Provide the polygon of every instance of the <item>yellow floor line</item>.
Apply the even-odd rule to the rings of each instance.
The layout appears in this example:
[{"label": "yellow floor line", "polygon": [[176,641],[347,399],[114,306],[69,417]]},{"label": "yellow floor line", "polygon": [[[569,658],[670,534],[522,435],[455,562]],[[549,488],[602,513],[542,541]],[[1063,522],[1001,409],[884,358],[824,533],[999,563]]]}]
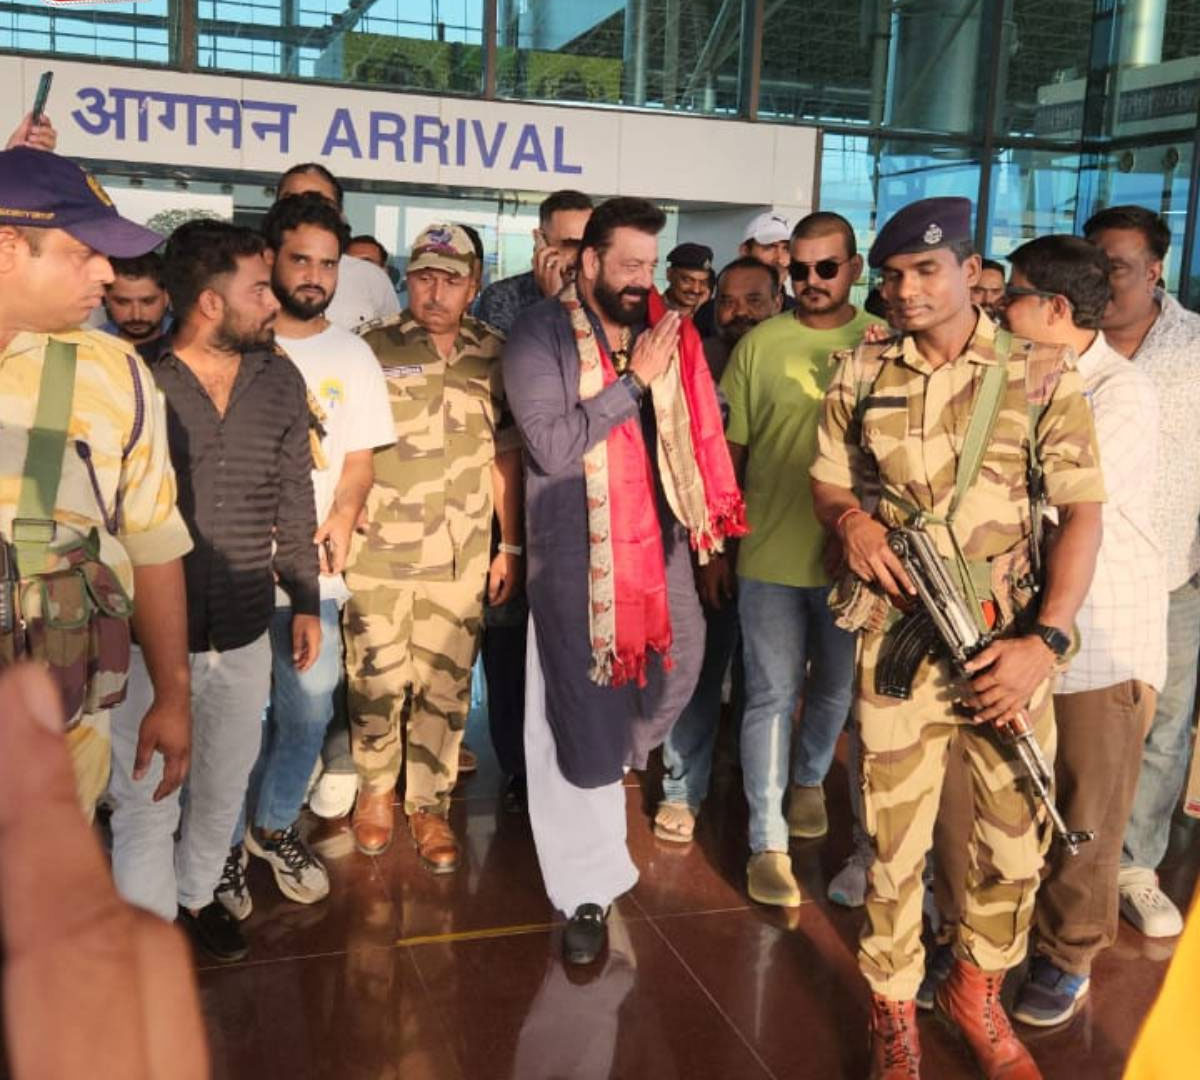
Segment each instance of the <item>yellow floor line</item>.
[{"label": "yellow floor line", "polygon": [[449,943],[465,941],[500,938],[550,930],[557,924],[544,923],[540,924],[523,924],[505,927],[486,928],[478,930],[455,932],[445,934],[421,936],[398,939],[396,943],[397,947],[408,947],[420,945]]}]

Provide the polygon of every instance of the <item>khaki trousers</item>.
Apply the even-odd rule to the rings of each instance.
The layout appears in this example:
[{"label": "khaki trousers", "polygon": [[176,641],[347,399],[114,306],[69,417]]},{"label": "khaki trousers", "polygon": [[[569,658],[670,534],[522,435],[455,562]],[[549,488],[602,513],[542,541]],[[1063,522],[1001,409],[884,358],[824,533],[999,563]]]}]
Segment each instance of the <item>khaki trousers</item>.
[{"label": "khaki trousers", "polygon": [[[1056,804],[1069,828],[1094,830],[1095,837],[1071,857],[1060,845],[1052,846],[1035,907],[1036,950],[1065,971],[1088,975],[1095,956],[1115,941],[1119,914],[1118,875],[1123,838],[1138,784],[1142,744],[1154,715],[1158,697],[1153,688],[1137,680],[1129,680],[1103,689],[1053,696],[1059,748],[1055,763]],[[940,828],[935,834],[935,894],[940,911],[951,928],[962,912],[961,874],[966,861],[967,825],[971,812],[970,795],[961,761],[952,761],[944,788]],[[951,930],[938,935],[945,941]]]},{"label": "khaki trousers", "polygon": [[[348,572],[345,577],[352,594],[345,607],[344,630],[352,754],[365,789],[377,793],[393,790],[403,763],[405,771],[405,811],[410,814],[424,808],[446,813],[458,771],[458,757],[470,706],[471,670],[478,652],[483,610],[483,581],[475,576],[469,581],[383,581]],[[408,697],[412,697],[404,737],[403,712]]]},{"label": "khaki trousers", "polygon": [[[874,693],[874,674],[883,636],[869,632],[860,639],[855,717],[861,733],[864,825],[877,850],[866,902],[867,921],[860,943],[859,964],[873,991],[893,1000],[912,1000],[925,970],[921,938],[924,865],[932,842],[948,759],[958,753],[966,762],[973,812],[966,815],[968,860],[963,879],[964,902],[955,945],[956,954],[987,972],[999,972],[1017,965],[1024,957],[1045,845],[1040,811],[1016,780],[1015,759],[988,728],[974,724],[954,706],[962,695],[944,662],[925,662],[917,672],[909,701],[882,697]],[[1048,759],[1055,753],[1053,712],[1048,682],[1036,693],[1029,710],[1034,732]]]}]

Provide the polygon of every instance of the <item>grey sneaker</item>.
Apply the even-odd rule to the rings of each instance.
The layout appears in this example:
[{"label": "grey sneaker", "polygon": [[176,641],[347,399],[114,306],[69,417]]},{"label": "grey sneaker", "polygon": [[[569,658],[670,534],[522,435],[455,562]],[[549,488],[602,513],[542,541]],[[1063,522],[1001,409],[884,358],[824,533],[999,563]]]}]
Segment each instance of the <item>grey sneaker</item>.
[{"label": "grey sneaker", "polygon": [[839,872],[831,879],[827,888],[827,895],[830,900],[844,907],[854,908],[863,906],[868,885],[868,872],[874,861],[874,852],[869,843],[858,842],[854,849]]},{"label": "grey sneaker", "polygon": [[286,829],[270,834],[253,826],[247,829],[245,839],[246,848],[271,866],[276,883],[284,896],[298,903],[309,904],[317,902],[327,897],[331,888],[326,868],[301,839],[294,823]]},{"label": "grey sneaker", "polygon": [[253,911],[252,899],[248,890],[245,872],[249,859],[248,853],[240,843],[232,846],[225,862],[220,880],[214,892],[214,898],[237,921],[245,921]]},{"label": "grey sneaker", "polygon": [[1136,867],[1122,867],[1118,877],[1120,914],[1142,934],[1150,938],[1172,937],[1182,933],[1183,919],[1177,907],[1159,888],[1157,875],[1154,871]]}]

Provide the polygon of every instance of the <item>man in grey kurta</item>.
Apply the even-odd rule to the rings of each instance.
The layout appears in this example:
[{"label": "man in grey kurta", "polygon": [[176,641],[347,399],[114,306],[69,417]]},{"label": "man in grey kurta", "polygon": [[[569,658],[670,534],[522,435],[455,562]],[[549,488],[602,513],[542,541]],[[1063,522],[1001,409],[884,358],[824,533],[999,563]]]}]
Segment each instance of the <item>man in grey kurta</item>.
[{"label": "man in grey kurta", "polygon": [[[637,879],[624,844],[624,801],[619,787],[626,768],[644,768],[648,753],[663,740],[694,689],[703,653],[704,625],[693,580],[687,533],[667,506],[659,477],[652,405],[633,373],[639,370],[638,338],[646,332],[643,302],[654,260],[653,234],[636,236],[639,226],[621,227],[601,218],[593,238],[593,257],[588,257],[589,236],[585,235],[580,268],[580,298],[602,349],[614,355],[604,324],[617,322],[631,331],[631,370],[588,400],[579,400],[580,360],[567,310],[553,297],[527,310],[514,325],[502,358],[507,397],[525,442],[527,590],[540,676],[527,694],[526,743],[531,819],[549,898],[575,922],[581,907],[604,909]],[[618,425],[632,417],[640,417],[662,530],[671,632],[670,669],[656,653],[648,660],[645,685],[600,686],[589,679],[589,545],[583,455]],[[607,259],[614,257],[623,236],[634,246],[651,240],[644,284],[618,281],[607,289],[607,306],[595,296],[596,284],[605,293]],[[583,804],[600,799],[606,808],[591,815]],[[626,312],[619,318],[612,317],[623,302]],[[591,835],[593,823],[604,835]],[[543,753],[552,737],[552,753]]]}]

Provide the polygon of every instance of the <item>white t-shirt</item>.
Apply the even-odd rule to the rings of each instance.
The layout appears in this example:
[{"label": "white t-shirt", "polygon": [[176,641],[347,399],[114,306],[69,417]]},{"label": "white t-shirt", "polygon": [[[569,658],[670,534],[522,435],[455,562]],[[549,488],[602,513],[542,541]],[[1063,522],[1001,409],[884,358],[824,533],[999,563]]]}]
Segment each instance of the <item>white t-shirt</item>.
[{"label": "white t-shirt", "polygon": [[338,283],[332,300],[325,313],[326,318],[334,325],[353,332],[365,322],[399,313],[401,308],[392,282],[384,270],[369,261],[344,254],[339,259]]},{"label": "white t-shirt", "polygon": [[[317,522],[319,526],[329,514],[347,453],[391,445],[397,440],[385,379],[373,351],[361,338],[333,324],[320,333],[301,340],[277,336],[277,342],[301,372],[309,390],[325,413],[323,446],[326,468],[312,471]],[[343,601],[350,595],[341,575],[321,575],[320,582],[321,598]],[[278,606],[288,606],[287,595],[277,588],[276,597]]]}]

